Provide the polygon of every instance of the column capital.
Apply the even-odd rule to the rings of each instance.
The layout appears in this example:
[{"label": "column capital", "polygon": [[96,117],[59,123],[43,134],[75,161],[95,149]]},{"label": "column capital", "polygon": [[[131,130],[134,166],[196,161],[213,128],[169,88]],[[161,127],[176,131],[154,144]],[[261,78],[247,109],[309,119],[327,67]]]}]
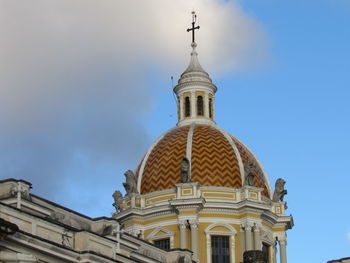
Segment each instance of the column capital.
[{"label": "column capital", "polygon": [[185,220],[181,220],[177,223],[179,224],[179,228],[182,229],[186,229],[187,227],[187,221]]},{"label": "column capital", "polygon": [[278,240],[279,244],[282,246],[286,246],[287,244],[287,240],[283,239],[285,240]]},{"label": "column capital", "polygon": [[189,221],[191,229],[196,228],[198,228],[199,223],[198,220],[191,220]]},{"label": "column capital", "polygon": [[245,222],[241,224],[241,227],[245,229],[246,230],[251,230],[255,227],[256,223],[252,222]]},{"label": "column capital", "polygon": [[250,225],[246,225],[245,228],[246,231],[251,231],[253,227]]},{"label": "column capital", "polygon": [[254,232],[260,232],[260,226],[255,224],[254,227]]}]

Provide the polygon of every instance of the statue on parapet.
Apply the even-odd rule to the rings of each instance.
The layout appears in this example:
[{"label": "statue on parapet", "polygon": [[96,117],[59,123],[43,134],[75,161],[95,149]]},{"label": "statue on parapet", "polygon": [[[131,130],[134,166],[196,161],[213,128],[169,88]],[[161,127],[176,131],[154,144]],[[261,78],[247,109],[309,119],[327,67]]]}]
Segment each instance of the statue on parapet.
[{"label": "statue on parapet", "polygon": [[126,178],[126,181],[123,185],[126,191],[126,195],[129,195],[135,193],[137,194],[138,192],[137,188],[136,179],[134,174],[133,171],[129,170],[127,170],[124,174]]},{"label": "statue on parapet", "polygon": [[244,185],[253,186],[254,184],[254,180],[255,176],[254,171],[254,166],[255,168],[254,162],[251,158],[247,163],[245,167],[244,172],[245,177],[244,180]]},{"label": "statue on parapet", "polygon": [[181,162],[181,182],[183,183],[187,183],[191,182],[190,173],[190,163],[187,157],[184,157]]},{"label": "statue on parapet", "polygon": [[272,201],[275,202],[283,201],[284,195],[288,194],[287,193],[287,190],[284,189],[284,186],[286,182],[281,178],[280,178],[278,179],[277,179],[275,184],[275,188]]},{"label": "statue on parapet", "polygon": [[113,193],[114,203],[112,204],[115,208],[117,213],[118,212],[119,212],[123,210],[123,197],[122,193],[118,190],[117,190]]}]

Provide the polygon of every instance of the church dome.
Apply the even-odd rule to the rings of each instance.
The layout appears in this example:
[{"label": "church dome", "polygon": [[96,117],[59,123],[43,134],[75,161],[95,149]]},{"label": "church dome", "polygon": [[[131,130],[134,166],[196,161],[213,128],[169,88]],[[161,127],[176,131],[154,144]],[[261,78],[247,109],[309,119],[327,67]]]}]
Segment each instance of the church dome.
[{"label": "church dome", "polygon": [[[205,187],[216,187],[241,188],[244,184],[263,189],[262,194],[266,197],[271,198],[271,190],[268,179],[258,160],[248,148],[236,138],[219,128],[214,121],[214,110],[215,94],[218,88],[213,84],[209,75],[200,64],[193,34],[192,49],[189,65],[182,74],[173,90],[177,98],[178,125],[163,134],[148,151],[134,173],[137,179],[137,186],[139,194],[145,194],[174,188],[176,184],[181,183],[181,163],[186,157],[189,165],[189,176],[192,182],[196,182]],[[251,176],[245,183],[246,174]],[[196,29],[193,22],[192,30]]]},{"label": "church dome", "polygon": [[244,170],[250,160],[253,164],[253,168],[254,179],[253,186],[263,188],[262,194],[271,199],[271,190],[268,179],[262,167],[257,159],[251,151],[241,142],[235,137],[224,131],[214,124],[193,123],[190,125],[178,126],[168,131],[162,135],[148,151],[136,170],[137,183],[139,192],[143,194],[174,188],[176,184],[181,183],[181,162],[184,157],[187,157],[190,163],[191,171],[191,182],[197,182],[202,186],[212,186],[219,187],[242,188],[244,181]]}]

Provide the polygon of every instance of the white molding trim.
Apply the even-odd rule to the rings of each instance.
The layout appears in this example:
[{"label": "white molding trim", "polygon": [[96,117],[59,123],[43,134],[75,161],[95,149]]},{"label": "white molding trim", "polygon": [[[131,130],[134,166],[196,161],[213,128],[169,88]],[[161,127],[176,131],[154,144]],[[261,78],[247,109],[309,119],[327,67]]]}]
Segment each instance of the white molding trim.
[{"label": "white molding trim", "polygon": [[244,185],[245,175],[243,162],[241,156],[237,147],[230,134],[222,129],[218,127],[216,127],[217,129],[221,131],[221,132],[228,141],[233,149],[237,159],[240,170],[242,185],[242,186]]},{"label": "white molding trim", "polygon": [[[207,256],[207,263],[213,263],[215,262],[211,262],[211,235],[229,236],[231,241],[231,248],[230,253],[231,263],[235,263],[235,236],[237,232],[235,228],[229,224],[223,223],[219,222],[221,223],[215,223],[208,226],[205,230],[206,236]],[[230,231],[212,231],[213,228],[218,227],[218,226],[227,228]]]},{"label": "white molding trim", "polygon": [[165,135],[177,127],[174,127],[167,131],[162,134],[153,144],[149,149],[143,159],[142,162],[141,166],[138,172],[137,185],[137,189],[140,194],[141,192],[141,185],[144,168],[149,156],[154,148],[158,143]]},{"label": "white molding trim", "polygon": [[190,126],[190,128],[187,135],[186,155],[187,159],[189,160],[190,166],[190,171],[189,176],[191,179],[191,175],[192,159],[192,142],[193,134],[195,127],[195,123],[192,123]]}]

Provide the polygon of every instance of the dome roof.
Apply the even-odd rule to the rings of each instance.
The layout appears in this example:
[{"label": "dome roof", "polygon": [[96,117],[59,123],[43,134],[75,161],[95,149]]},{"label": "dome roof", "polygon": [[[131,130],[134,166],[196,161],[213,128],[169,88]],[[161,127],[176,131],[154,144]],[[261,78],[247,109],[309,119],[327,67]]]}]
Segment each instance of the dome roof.
[{"label": "dome roof", "polygon": [[180,176],[181,170],[181,162],[184,157],[188,158],[191,164],[191,182],[197,182],[203,186],[213,186],[238,188],[242,187],[244,179],[244,168],[249,161],[253,161],[253,167],[255,176],[254,181],[254,186],[263,188],[262,194],[269,198],[271,197],[271,189],[266,175],[258,160],[248,148],[236,138],[214,125],[192,123],[191,125],[176,127],[163,134],[148,151],[135,172],[137,178],[138,190],[142,194],[173,188],[176,184],[181,182]]}]

